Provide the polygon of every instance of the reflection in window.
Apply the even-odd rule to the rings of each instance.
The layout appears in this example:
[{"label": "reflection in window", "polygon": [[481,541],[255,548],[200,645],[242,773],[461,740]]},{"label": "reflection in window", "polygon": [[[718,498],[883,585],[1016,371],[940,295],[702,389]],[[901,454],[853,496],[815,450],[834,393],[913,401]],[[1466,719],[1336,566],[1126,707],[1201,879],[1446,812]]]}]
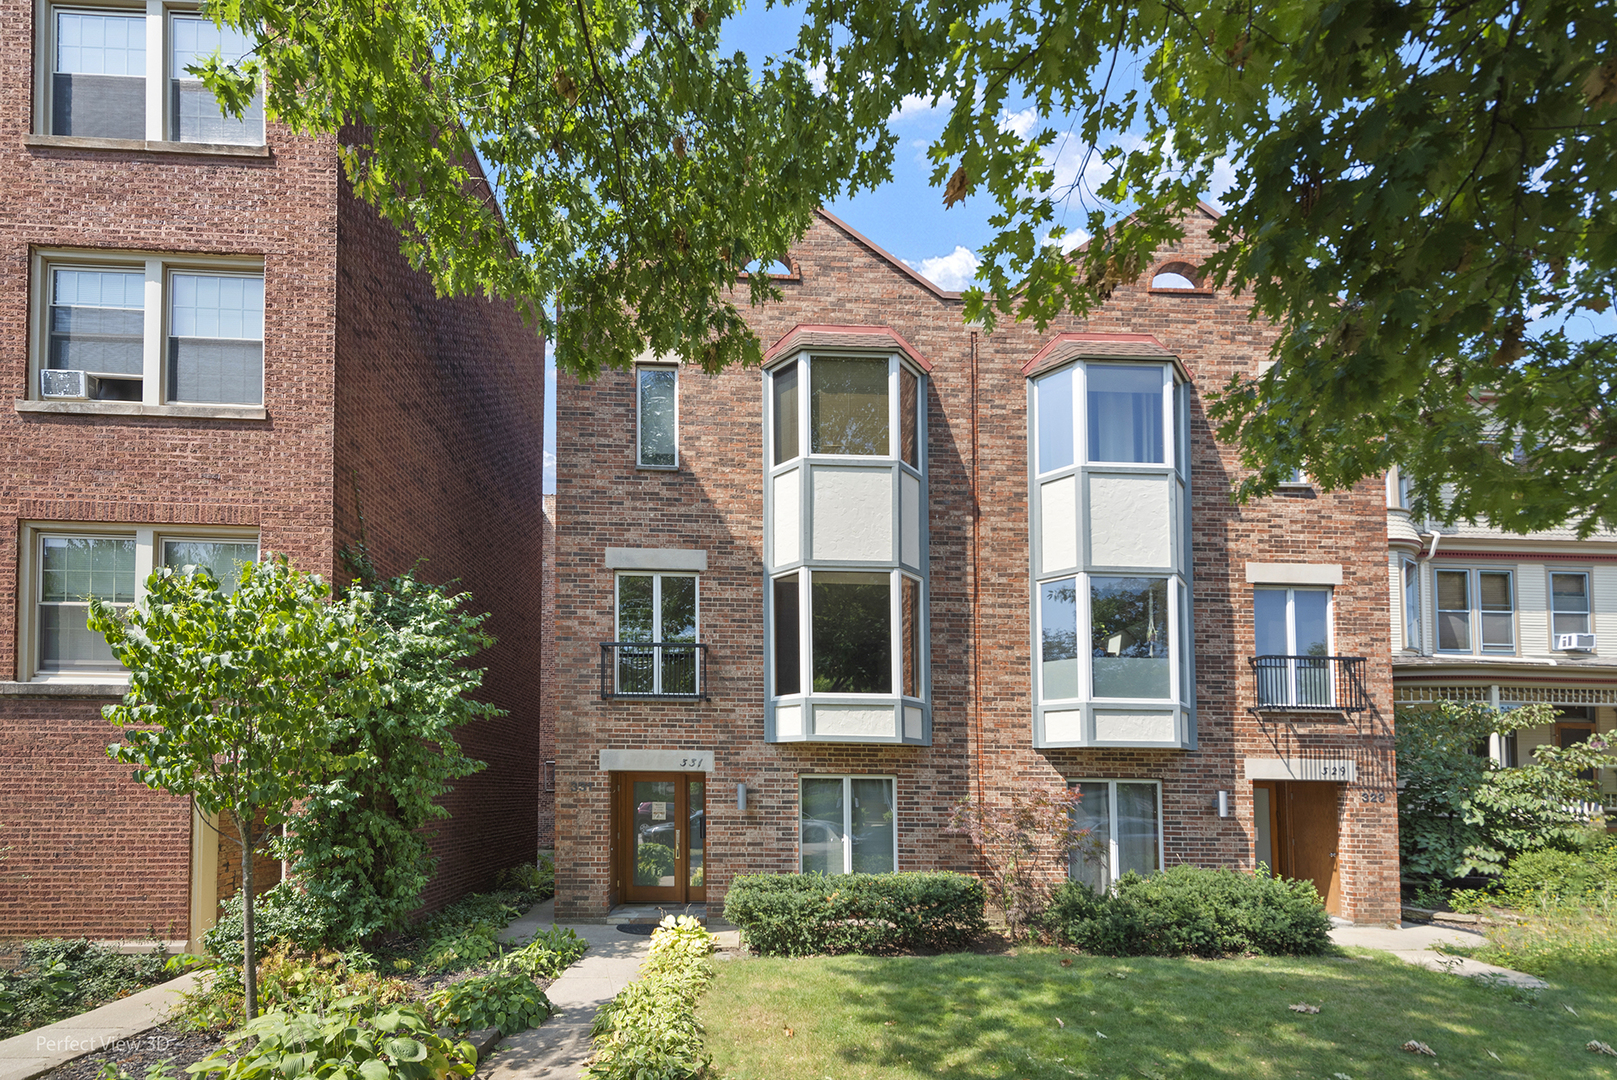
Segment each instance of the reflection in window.
[{"label": "reflection in window", "polygon": [[1436,574],[1438,649],[1442,651],[1467,651],[1471,650],[1469,576],[1467,571],[1438,570]]},{"label": "reflection in window", "polygon": [[39,670],[46,672],[72,671],[115,672],[123,670],[102,635],[87,628],[89,600],[93,597],[118,606],[134,602],[136,586],[134,539],[110,537],[46,537],[42,538],[38,611],[39,641]]},{"label": "reflection in window", "polygon": [[1160,869],[1160,824],[1157,806],[1159,786],[1154,782],[1116,781],[1082,781],[1071,785],[1079,799],[1074,809],[1075,824],[1088,832],[1088,841],[1073,849],[1069,865],[1069,878],[1085,882],[1098,892],[1103,891],[1124,874],[1132,872],[1145,876]]},{"label": "reflection in window", "polygon": [[1551,573],[1552,634],[1589,633],[1588,575],[1581,573]]},{"label": "reflection in window", "polygon": [[888,362],[884,360],[843,360],[815,359],[811,371],[812,453],[871,456],[887,456],[890,451],[888,398]]},{"label": "reflection in window", "polygon": [[1077,583],[1074,577],[1043,583],[1041,590],[1041,656],[1043,687],[1043,701],[1078,698],[1079,668],[1077,634]]},{"label": "reflection in window", "polygon": [[1329,705],[1333,698],[1333,686],[1329,664],[1330,646],[1330,590],[1319,588],[1257,588],[1254,593],[1255,648],[1257,656],[1280,658],[1261,664],[1257,669],[1257,690],[1259,705]]},{"label": "reflection in window", "polygon": [[1075,447],[1073,427],[1073,368],[1069,367],[1039,379],[1036,383],[1036,403],[1038,448],[1037,471],[1041,474],[1057,469],[1069,467],[1073,464]]},{"label": "reflection in window", "polygon": [[801,870],[806,873],[842,874],[847,873],[889,873],[896,868],[896,811],[892,778],[848,777],[806,777],[802,779],[800,831]]},{"label": "reflection in window", "polygon": [[671,468],[677,466],[677,370],[673,368],[647,368],[637,368],[639,429],[638,434],[639,455],[638,464],[644,467]]},{"label": "reflection in window", "polygon": [[256,542],[199,541],[195,540],[165,540],[163,544],[162,561],[164,566],[177,568],[191,566],[204,568],[212,574],[218,584],[220,593],[228,595],[237,589],[243,565],[256,562],[258,552]]},{"label": "reflection in window", "polygon": [[1087,370],[1088,402],[1088,449],[1090,461],[1142,463],[1162,463],[1164,459],[1163,406],[1163,373],[1158,366],[1139,366],[1091,365]]},{"label": "reflection in window", "polygon": [[814,691],[836,693],[892,693],[891,589],[890,575],[884,573],[824,572],[812,573],[812,639]]},{"label": "reflection in window", "polygon": [[921,622],[920,583],[916,580],[903,575],[900,579],[902,626],[901,636],[902,648],[901,666],[902,680],[901,693],[913,697],[919,697],[921,653],[920,630]]},{"label": "reflection in window", "polygon": [[1093,660],[1093,693],[1095,697],[1164,699],[1170,696],[1168,597],[1166,578],[1091,577],[1091,629]]},{"label": "reflection in window", "polygon": [[1406,560],[1403,565],[1404,645],[1406,649],[1417,650],[1422,649],[1421,614],[1422,608],[1420,594],[1418,565],[1413,560]]},{"label": "reflection in window", "polygon": [[799,621],[799,596],[798,575],[795,573],[773,580],[774,662],[775,695],[780,696],[798,693],[801,689]]},{"label": "reflection in window", "polygon": [[907,465],[919,469],[919,457],[918,376],[901,366],[899,370],[900,402],[900,457]]},{"label": "reflection in window", "polygon": [[617,642],[646,644],[645,649],[621,646],[617,649],[617,691],[626,694],[696,694],[696,651],[691,648],[665,648],[669,645],[693,645],[697,640],[697,579],[691,575],[623,574],[618,576]]},{"label": "reflection in window", "polygon": [[780,464],[800,455],[798,401],[798,366],[794,363],[775,371],[772,384],[773,410],[774,464]]}]

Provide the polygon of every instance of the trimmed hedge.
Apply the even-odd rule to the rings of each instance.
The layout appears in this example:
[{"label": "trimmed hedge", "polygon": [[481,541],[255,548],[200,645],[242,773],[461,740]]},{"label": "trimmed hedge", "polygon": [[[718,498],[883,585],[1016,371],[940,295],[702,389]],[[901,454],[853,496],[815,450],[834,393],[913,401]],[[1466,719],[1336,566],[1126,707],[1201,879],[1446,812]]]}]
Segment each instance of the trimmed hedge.
[{"label": "trimmed hedge", "polygon": [[986,930],[984,914],[986,895],[982,883],[974,877],[950,872],[909,872],[884,874],[821,875],[744,875],[733,878],[725,900],[724,918],[740,927],[749,946],[759,954],[792,956],[849,952],[881,952],[905,949],[956,950]]},{"label": "trimmed hedge", "polygon": [[1215,957],[1246,953],[1281,955],[1318,955],[1330,950],[1330,923],[1313,883],[1225,869],[1207,869],[1181,865],[1148,877],[1127,873],[1108,895],[1096,894],[1086,883],[1068,882],[1058,889],[1044,918],[1045,928],[1061,939],[1085,951],[1102,955],[1200,956]]}]

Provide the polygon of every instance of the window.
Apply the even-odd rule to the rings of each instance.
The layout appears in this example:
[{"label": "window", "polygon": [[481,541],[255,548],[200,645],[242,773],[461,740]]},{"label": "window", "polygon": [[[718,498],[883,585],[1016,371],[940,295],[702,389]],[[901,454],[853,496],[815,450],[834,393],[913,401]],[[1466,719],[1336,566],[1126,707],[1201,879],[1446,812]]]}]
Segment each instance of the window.
[{"label": "window", "polygon": [[893,872],[896,868],[897,829],[893,779],[889,777],[814,777],[801,778],[800,863],[802,872],[832,874]]},{"label": "window", "polygon": [[[188,69],[218,52],[230,64],[251,53],[253,42],[237,30],[217,27],[209,16],[176,10],[155,17],[140,8],[52,7],[48,39],[41,44],[50,72],[42,108],[43,126],[52,135],[159,142],[241,145],[264,144],[263,94],[256,95],[240,119],[224,115],[212,93]],[[166,86],[166,94],[148,96],[147,85]]]},{"label": "window", "polygon": [[767,736],[773,741],[927,742],[928,684],[925,379],[902,354],[812,355],[804,350],[764,372],[764,452],[767,459],[765,553],[770,582],[766,595],[769,700],[766,717]]},{"label": "window", "polygon": [[1037,376],[1030,385],[1033,519],[1030,523],[1035,624],[1035,744],[1042,746],[1109,744],[1185,746],[1190,740],[1192,689],[1189,594],[1185,578],[1188,536],[1188,472],[1186,468],[1184,402],[1168,363],[1077,363]]},{"label": "window", "polygon": [[1551,572],[1551,638],[1564,634],[1581,634],[1590,632],[1588,577],[1587,573]]},{"label": "window", "polygon": [[32,648],[22,650],[30,659],[25,676],[52,677],[120,676],[124,672],[101,635],[87,628],[89,601],[95,597],[120,607],[137,602],[145,592],[145,580],[153,566],[203,566],[211,571],[226,594],[236,588],[242,564],[258,560],[258,540],[247,536],[215,538],[162,534],[153,527],[119,531],[89,526],[72,529],[42,526],[31,530],[27,549],[34,561]]},{"label": "window", "polygon": [[[43,285],[35,396],[82,397],[92,400],[142,402],[146,404],[261,405],[263,398],[264,283],[262,272],[224,263],[197,266],[177,265],[158,258],[110,256],[94,264],[43,257],[38,264]],[[84,372],[83,384],[46,377],[51,371]]]},{"label": "window", "polygon": [[638,410],[637,465],[646,468],[672,469],[678,466],[678,406],[677,369],[670,367],[640,367],[636,369]]},{"label": "window", "polygon": [[690,696],[698,693],[698,601],[697,578],[693,575],[642,573],[620,573],[617,578],[616,621],[616,693],[658,696]]},{"label": "window", "polygon": [[1406,650],[1419,651],[1423,648],[1422,633],[1422,603],[1420,593],[1420,580],[1418,564],[1412,560],[1405,560],[1402,565],[1403,589],[1404,646]]},{"label": "window", "polygon": [[1073,782],[1070,786],[1077,799],[1074,815],[1075,824],[1089,835],[1070,853],[1069,878],[1087,883],[1098,892],[1108,889],[1121,875],[1131,872],[1144,875],[1161,870],[1160,784],[1154,781],[1102,780]]},{"label": "window", "polygon": [[1259,658],[1257,691],[1259,705],[1330,705],[1334,686],[1329,662],[1331,633],[1331,591],[1327,589],[1295,588],[1258,588],[1254,590],[1255,653]]},{"label": "window", "polygon": [[1448,568],[1434,569],[1437,617],[1437,650],[1444,652],[1514,652],[1514,600],[1512,572]]}]

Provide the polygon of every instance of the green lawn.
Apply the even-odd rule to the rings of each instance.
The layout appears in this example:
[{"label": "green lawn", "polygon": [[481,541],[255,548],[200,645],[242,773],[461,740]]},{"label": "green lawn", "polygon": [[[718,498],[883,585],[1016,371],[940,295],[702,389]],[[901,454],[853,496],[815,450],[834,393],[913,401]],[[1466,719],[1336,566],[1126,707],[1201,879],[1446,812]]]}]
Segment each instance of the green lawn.
[{"label": "green lawn", "polygon": [[[717,1073],[729,1080],[901,1080],[942,1077],[960,1080],[1033,1080],[1069,1077],[1202,1077],[1378,1080],[1409,1077],[1617,1077],[1617,1059],[1585,1050],[1591,1039],[1617,1045],[1617,970],[1573,969],[1540,994],[1515,992],[1420,969],[1365,950],[1334,958],[1212,961],[1081,957],[1046,949],[1021,949],[1018,954],[883,958],[748,959],[725,962],[701,1009]],[[1437,1057],[1416,1056],[1399,1048],[1411,1038],[1429,1045]],[[1290,1011],[1293,1002],[1320,1006],[1318,1015]]]}]

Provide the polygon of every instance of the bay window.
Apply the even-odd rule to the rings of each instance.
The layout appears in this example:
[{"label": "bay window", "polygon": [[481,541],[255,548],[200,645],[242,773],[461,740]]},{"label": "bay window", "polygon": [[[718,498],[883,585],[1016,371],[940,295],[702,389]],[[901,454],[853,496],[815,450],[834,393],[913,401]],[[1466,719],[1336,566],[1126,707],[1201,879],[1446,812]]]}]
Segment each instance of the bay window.
[{"label": "bay window", "polygon": [[1029,391],[1031,462],[1030,487],[1034,630],[1034,743],[1042,747],[1101,745],[1193,747],[1194,743],[1188,571],[1188,471],[1184,446],[1184,400],[1171,365],[1159,362],[1108,363],[1080,361],[1033,377]]},{"label": "bay window", "polygon": [[766,736],[770,741],[929,742],[924,379],[901,355],[865,353],[818,355],[799,352],[765,372],[766,527],[765,534],[769,685]]}]

